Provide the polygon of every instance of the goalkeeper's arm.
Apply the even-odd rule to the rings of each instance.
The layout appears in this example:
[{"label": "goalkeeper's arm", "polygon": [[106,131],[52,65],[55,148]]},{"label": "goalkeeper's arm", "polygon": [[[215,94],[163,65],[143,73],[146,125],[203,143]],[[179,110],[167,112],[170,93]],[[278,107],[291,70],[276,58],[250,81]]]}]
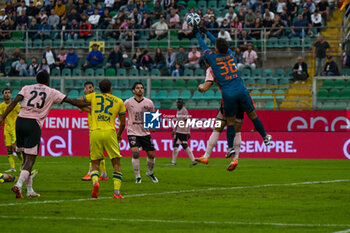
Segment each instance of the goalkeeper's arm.
[{"label": "goalkeeper's arm", "polygon": [[200,33],[198,31],[196,34],[196,37],[203,52],[204,51],[205,51],[209,49],[207,45],[205,43]]},{"label": "goalkeeper's arm", "polygon": [[212,43],[215,45],[215,44],[217,38],[208,31],[206,31],[206,34]]}]

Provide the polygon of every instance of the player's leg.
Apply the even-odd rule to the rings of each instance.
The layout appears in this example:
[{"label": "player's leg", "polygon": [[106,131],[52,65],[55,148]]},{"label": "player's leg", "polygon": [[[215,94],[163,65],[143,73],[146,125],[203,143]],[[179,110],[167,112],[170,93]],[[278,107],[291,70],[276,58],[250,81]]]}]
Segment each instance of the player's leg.
[{"label": "player's leg", "polygon": [[104,133],[104,132],[100,130],[97,130],[90,133],[90,148],[91,168],[91,172],[90,174],[93,185],[93,188],[91,193],[91,197],[93,198],[97,198],[98,196],[99,186],[100,186],[98,181],[99,179],[99,173],[100,159],[104,158],[104,141],[107,140],[108,142],[108,138]]},{"label": "player's leg", "polygon": [[16,132],[14,130],[11,134],[12,140],[12,149],[14,152],[15,150],[17,155],[17,156],[21,163],[21,168],[22,168],[24,161],[22,152],[16,151]]},{"label": "player's leg", "polygon": [[234,153],[234,149],[233,147],[235,135],[235,118],[236,114],[238,111],[238,100],[241,94],[237,93],[223,93],[223,102],[224,112],[226,117],[227,123],[227,134],[226,132],[228,148],[225,156],[227,157],[231,157]]},{"label": "player's leg", "polygon": [[158,183],[158,179],[154,176],[153,171],[155,163],[155,150],[154,145],[152,139],[150,135],[149,135],[138,138],[140,139],[140,144],[142,147],[144,151],[145,149],[147,156],[147,170],[146,174],[154,183]]},{"label": "player's leg", "polygon": [[82,176],[81,180],[86,181],[90,181],[91,179],[91,169],[92,165],[91,162],[91,158],[89,164],[89,169],[87,174],[83,177]]},{"label": "player's leg", "polygon": [[105,164],[105,159],[101,159],[100,162],[100,171],[101,175],[99,179],[102,180],[103,180],[107,181],[108,179],[108,177]]},{"label": "player's leg", "polygon": [[178,139],[179,141],[178,136],[178,135],[176,132],[175,135],[173,145],[172,161],[169,165],[176,165],[176,162],[178,154],[178,150],[179,144]]},{"label": "player's leg", "polygon": [[120,190],[121,185],[122,181],[122,172],[120,166],[120,158],[114,158],[111,160],[114,168],[113,177],[114,189],[114,193],[113,198],[119,199],[123,199],[125,198],[121,195]]},{"label": "player's leg", "polygon": [[[232,161],[227,168],[228,171],[233,171],[238,165],[238,160],[240,151],[241,143],[241,128],[243,120],[242,119],[238,119],[238,113],[235,121],[235,125],[236,133],[234,140],[234,156]],[[241,118],[240,116],[239,118]]]},{"label": "player's leg", "polygon": [[[142,180],[140,174],[140,168],[139,151],[139,147],[137,146],[135,146],[130,148],[132,153],[132,164],[134,172],[136,179],[136,183],[141,183]],[[130,140],[129,141],[130,143]]]},{"label": "player's leg", "polygon": [[91,170],[91,179],[93,183],[93,188],[91,193],[91,197],[93,198],[97,198],[98,196],[99,186],[100,186],[98,181],[99,179],[99,170],[100,160],[98,159],[94,160],[91,160],[91,165],[92,163]]},{"label": "player's leg", "polygon": [[255,128],[259,133],[262,137],[266,146],[270,144],[272,138],[271,135],[267,135],[265,131],[264,127],[262,123],[258,117],[254,109],[252,112],[250,112],[247,114],[250,119],[253,123]]},{"label": "player's leg", "polygon": [[193,153],[191,149],[188,145],[188,138],[191,136],[188,134],[189,135],[185,134],[180,134],[179,137],[181,141],[181,144],[184,150],[185,150],[189,157],[192,163],[190,164],[193,165],[197,165],[197,160],[196,162],[193,154]]},{"label": "player's leg", "polygon": [[6,172],[16,172],[15,166],[15,162],[14,157],[12,145],[7,145],[6,148],[7,148],[8,160],[10,165],[10,169],[5,171]]}]

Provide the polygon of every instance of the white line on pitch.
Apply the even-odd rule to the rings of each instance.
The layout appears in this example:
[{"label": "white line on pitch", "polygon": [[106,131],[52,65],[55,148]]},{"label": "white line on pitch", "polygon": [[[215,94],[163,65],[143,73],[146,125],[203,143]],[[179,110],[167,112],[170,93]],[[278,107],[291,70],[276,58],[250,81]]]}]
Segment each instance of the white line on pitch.
[{"label": "white line on pitch", "polygon": [[[350,180],[350,179],[345,179],[341,180],[318,181],[303,182],[297,183],[275,184],[255,185],[247,186],[225,187],[214,188],[200,189],[180,190],[163,192],[155,193],[146,193],[126,195],[124,196],[128,198],[133,197],[152,196],[161,195],[174,194],[185,193],[202,192],[215,191],[230,190],[243,189],[260,188],[269,187],[292,186],[300,185],[317,184],[337,183],[340,182],[349,182]],[[0,204],[0,206],[18,206],[22,205],[43,204],[57,203],[68,202],[76,202],[92,200],[96,200],[97,199],[87,198],[83,198],[79,199],[72,199],[54,200],[40,201],[26,202],[8,203]],[[105,199],[110,199],[113,197],[99,197],[98,200]]]},{"label": "white line on pitch", "polygon": [[348,229],[346,230],[334,232],[332,233],[349,233],[350,231],[350,229]]},{"label": "white line on pitch", "polygon": [[[173,223],[180,224],[178,223],[189,224],[203,224],[220,225],[224,224],[229,225],[254,225],[277,226],[284,226],[305,227],[349,227],[350,224],[312,224],[292,223],[258,222],[238,222],[216,221],[208,221],[202,220],[196,221],[174,220],[150,219],[128,219],[106,218],[100,218],[99,216],[98,220],[116,222],[114,221],[125,222],[138,222],[161,223]],[[5,219],[19,219],[23,220],[23,219],[46,220],[65,220],[69,221],[73,220],[82,221],[95,221],[97,218],[81,217],[63,217],[55,216],[57,217],[45,216],[1,216],[0,214],[0,218]]]}]

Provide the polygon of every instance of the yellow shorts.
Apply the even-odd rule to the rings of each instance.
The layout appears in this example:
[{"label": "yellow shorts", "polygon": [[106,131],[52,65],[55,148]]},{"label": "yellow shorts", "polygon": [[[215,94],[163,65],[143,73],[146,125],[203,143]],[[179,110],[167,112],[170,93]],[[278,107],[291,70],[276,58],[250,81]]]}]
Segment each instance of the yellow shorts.
[{"label": "yellow shorts", "polygon": [[97,160],[104,159],[104,153],[105,151],[108,155],[110,159],[122,157],[120,153],[119,146],[116,133],[115,130],[95,130],[90,132],[90,156],[91,160]]},{"label": "yellow shorts", "polygon": [[4,138],[5,146],[12,146],[16,141],[16,135],[15,131],[4,131]]}]

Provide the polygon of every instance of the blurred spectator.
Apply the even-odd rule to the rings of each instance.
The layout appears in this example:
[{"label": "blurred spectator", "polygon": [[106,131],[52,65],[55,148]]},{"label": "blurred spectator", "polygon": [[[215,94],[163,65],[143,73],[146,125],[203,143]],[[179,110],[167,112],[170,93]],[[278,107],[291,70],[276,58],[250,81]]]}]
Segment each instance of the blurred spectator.
[{"label": "blurred spectator", "polygon": [[297,15],[298,9],[297,4],[292,0],[287,0],[287,13],[289,17],[289,21],[292,22],[293,18]]},{"label": "blurred spectator", "polygon": [[152,68],[154,64],[153,60],[150,55],[149,57],[148,50],[144,50],[143,55],[140,62],[140,69],[143,70],[148,70],[152,69]]},{"label": "blurred spectator", "polygon": [[102,29],[106,29],[112,20],[112,18],[110,16],[109,8],[108,10],[107,7],[104,11],[104,12],[99,21],[99,27]]},{"label": "blurred spectator", "polygon": [[179,77],[180,76],[181,68],[179,67],[182,67],[178,64],[175,64],[175,69],[172,71],[171,76],[174,77]]},{"label": "blurred spectator", "polygon": [[54,33],[54,39],[59,38],[63,38],[64,40],[68,40],[70,37],[71,27],[68,23],[68,19],[66,18],[65,17],[59,25],[58,25],[57,29],[58,31]]},{"label": "blurred spectator", "polygon": [[106,68],[110,68],[110,67],[116,70],[119,68],[123,67],[123,55],[118,45],[116,45],[113,50],[108,57],[106,65]]},{"label": "blurred spectator", "polygon": [[98,26],[101,15],[100,17],[99,12],[97,8],[95,9],[94,10],[94,14],[90,16],[89,15],[88,21],[91,25],[92,30],[93,29],[96,29]]},{"label": "blurred spectator", "polygon": [[80,27],[76,19],[73,19],[71,26],[70,31],[68,31],[69,35],[68,33],[68,39],[77,40],[79,36],[80,32]]},{"label": "blurred spectator", "polygon": [[306,1],[303,5],[304,8],[307,8],[310,13],[312,13],[316,10],[316,6],[315,5],[312,1],[313,0],[306,0]]},{"label": "blurred spectator", "polygon": [[128,18],[130,19],[134,19],[134,20],[137,25],[141,25],[142,21],[142,16],[140,13],[139,15],[138,8],[134,8],[132,12],[129,16]]},{"label": "blurred spectator", "polygon": [[66,63],[65,68],[68,68],[73,69],[77,67],[79,58],[78,59],[78,55],[75,53],[73,48],[70,48],[66,58]]},{"label": "blurred spectator", "polygon": [[248,13],[245,16],[245,26],[246,28],[251,27],[253,27],[255,23],[255,18],[256,18],[255,14],[254,14],[252,9],[250,9],[252,8],[248,9]]},{"label": "blurred spectator", "polygon": [[322,16],[324,18],[325,22],[327,22],[329,18],[329,4],[327,0],[322,0],[317,4],[317,8],[319,12]]},{"label": "blurred spectator", "polygon": [[5,49],[2,45],[0,48],[0,72],[4,75],[2,76],[7,76],[5,69],[8,59],[8,56],[6,52],[5,53]]},{"label": "blurred spectator", "polygon": [[343,42],[342,43],[342,48],[344,51],[345,56],[344,57],[344,63],[345,67],[349,67],[350,69],[350,37],[349,37]]},{"label": "blurred spectator", "polygon": [[112,10],[114,4],[114,0],[104,0],[105,6],[107,9]]},{"label": "blurred spectator", "polygon": [[14,12],[15,10],[15,8],[13,6],[11,1],[6,1],[5,5],[6,3],[5,11],[6,9],[6,14],[10,14]]},{"label": "blurred spectator", "polygon": [[229,32],[228,32],[223,29],[221,29],[218,35],[218,38],[222,38],[229,42],[233,41],[232,40]]},{"label": "blurred spectator", "polygon": [[35,17],[35,16],[40,10],[40,8],[38,12],[37,10],[38,10],[34,4],[35,3],[31,0],[30,0],[30,4],[28,8],[27,9],[27,14],[30,19],[33,17]]},{"label": "blurred spectator", "polygon": [[67,53],[66,55],[65,50],[66,49],[62,48],[60,49],[60,53],[57,57],[57,61],[56,64],[60,69],[61,71],[64,67],[65,69],[66,63]]},{"label": "blurred spectator", "polygon": [[234,7],[235,6],[235,2],[237,1],[234,0],[227,0],[227,7]]},{"label": "blurred spectator", "polygon": [[84,64],[83,65],[82,69],[84,70],[88,68],[92,68],[96,69],[97,68],[101,68],[103,65],[103,55],[98,49],[99,45],[95,43],[95,44],[92,45],[92,50],[88,55]]},{"label": "blurred spectator", "polygon": [[46,49],[44,53],[43,54],[43,58],[45,58],[50,68],[51,69],[55,68],[57,59],[57,57],[54,51],[52,51],[50,45],[46,45]]},{"label": "blurred spectator", "polygon": [[135,19],[131,19],[129,23],[128,28],[129,32],[131,29],[134,35],[134,40],[138,40],[140,36],[140,33],[136,30],[140,28],[139,27],[136,23]]},{"label": "blurred spectator", "polygon": [[179,53],[176,54],[175,60],[175,64],[179,64],[181,68],[180,72],[182,75],[183,68],[184,70],[184,65],[189,62],[188,58],[188,54],[185,51],[183,47],[180,47],[179,49]]},{"label": "blurred spectator", "polygon": [[[142,15],[147,12],[148,14],[148,8],[146,4],[145,5],[145,1],[141,0],[139,6],[139,10]],[[176,1],[172,0],[172,4],[173,2],[176,3],[174,2]]]},{"label": "blurred spectator", "polygon": [[128,15],[136,8],[137,8],[137,6],[134,1],[135,0],[129,0],[127,4],[126,5],[121,7],[120,10],[120,11],[124,11],[124,13]]},{"label": "blurred spectator", "polygon": [[270,8],[265,8],[265,12],[263,16],[264,16],[264,18],[268,15],[270,15],[271,20],[274,20],[275,18],[275,14],[268,9]]},{"label": "blurred spectator", "polygon": [[200,56],[201,56],[199,51],[198,51],[196,46],[193,46],[191,52],[188,53],[188,59],[189,63],[187,63],[183,66],[186,68],[190,68],[195,69],[200,68],[199,62],[200,60]]},{"label": "blurred spectator", "polygon": [[237,16],[235,12],[234,11],[234,7],[229,7],[229,11],[227,14],[226,12],[225,19],[227,19],[228,23],[232,23],[233,21]]},{"label": "blurred spectator", "polygon": [[17,29],[18,31],[27,30],[29,25],[29,19],[27,15],[25,10],[23,11],[22,12],[20,17],[18,17],[17,24]]},{"label": "blurred spectator", "polygon": [[69,22],[71,22],[72,24],[73,20],[75,20],[79,23],[81,21],[81,17],[80,15],[75,8],[73,8],[70,15],[68,16]]},{"label": "blurred spectator", "polygon": [[290,38],[294,37],[298,37],[302,38],[304,36],[303,33],[303,29],[304,31],[304,33],[310,34],[311,32],[311,28],[309,24],[306,20],[304,20],[302,15],[298,15],[298,20],[294,22],[292,28],[291,26],[291,31],[289,35],[287,36]]},{"label": "blurred spectator", "polygon": [[132,66],[134,69],[138,69],[140,66],[140,62],[143,55],[142,50],[139,48],[137,48],[136,53],[133,55],[132,60]]},{"label": "blurred spectator", "polygon": [[89,15],[87,16],[89,17],[94,14],[94,9],[93,9],[91,4],[87,4],[87,6],[85,10],[85,14]]},{"label": "blurred spectator", "polygon": [[97,2],[97,8],[94,9],[98,9],[98,13],[101,17],[104,13],[104,9],[106,9],[102,6],[101,2]]},{"label": "blurred spectator", "polygon": [[225,18],[222,23],[220,27],[221,28],[225,29],[225,31],[230,32],[230,25],[227,19]]},{"label": "blurred spectator", "polygon": [[263,15],[264,11],[264,2],[263,4],[262,0],[258,0],[252,5],[252,9],[255,14],[260,13],[258,14]]},{"label": "blurred spectator", "polygon": [[172,9],[170,15],[169,24],[168,22],[168,27],[173,29],[174,28],[179,28],[180,26],[180,18],[179,16],[176,12],[176,10]]},{"label": "blurred spectator", "polygon": [[153,17],[156,19],[160,19],[160,17],[165,15],[165,13],[159,1],[156,1],[154,7],[153,13]]},{"label": "blurred spectator", "polygon": [[120,47],[124,54],[126,54],[126,51],[132,48],[133,40],[133,34],[135,39],[136,39],[135,32],[129,30],[124,38],[125,40],[120,42]]},{"label": "blurred spectator", "polygon": [[50,68],[48,64],[47,65],[47,61],[46,58],[42,58],[41,61],[41,63],[38,67],[36,73],[40,72],[42,70],[46,70],[49,74],[50,72]]},{"label": "blurred spectator", "polygon": [[242,31],[242,24],[239,20],[238,17],[235,17],[233,21],[230,26],[231,30],[231,36],[234,36],[235,34],[239,35]]},{"label": "blurred spectator", "polygon": [[240,7],[239,12],[237,16],[239,22],[243,22],[242,25],[244,24],[245,20],[245,14],[247,13],[245,13],[243,8],[241,8]]},{"label": "blurred spectator", "polygon": [[169,72],[169,74],[171,74],[173,69],[174,69],[175,65],[175,62],[176,54],[173,50],[173,48],[168,48],[167,54],[166,57],[166,66]]},{"label": "blurred spectator", "polygon": [[38,35],[37,31],[39,30],[39,24],[38,26],[37,21],[34,17],[31,21],[32,22],[29,28],[29,30],[28,34],[29,38],[33,40],[37,39]]},{"label": "blurred spectator", "polygon": [[333,59],[332,56],[327,56],[328,61],[325,65],[322,73],[323,76],[338,76],[340,75],[338,67],[336,63]]},{"label": "blurred spectator", "polygon": [[35,76],[37,72],[38,66],[39,66],[37,62],[37,58],[36,57],[32,57],[31,62],[31,64],[29,66],[29,75],[31,76]]},{"label": "blurred spectator", "polygon": [[250,35],[248,34],[246,30],[243,30],[239,37],[239,45],[242,49],[243,50],[247,49],[248,44],[250,44],[252,39]]},{"label": "blurred spectator", "polygon": [[[74,10],[76,7],[76,5],[73,0],[68,0],[68,2],[66,4],[66,14],[68,17],[71,13],[73,8]],[[52,1],[53,3],[54,1],[55,0],[50,0],[50,5]]]},{"label": "blurred spectator", "polygon": [[20,3],[19,7],[18,5],[16,12],[17,10],[17,15],[18,17],[22,16],[22,12],[24,12],[28,9],[27,8],[25,4],[25,1],[23,0],[21,0]]},{"label": "blurred spectator", "polygon": [[[167,2],[164,7],[165,7],[166,11],[169,12],[172,10],[170,9],[175,9],[176,12],[180,11],[179,10],[178,6],[176,4],[176,0],[166,0]],[[141,2],[143,2],[142,0]],[[140,7],[141,9],[141,6]]]},{"label": "blurred spectator", "polygon": [[4,23],[2,24],[0,28],[1,28],[0,33],[0,39],[3,40],[9,39],[11,38],[11,34],[12,34],[11,30],[13,30],[12,25],[11,27],[9,19],[5,19]]},{"label": "blurred spectator", "polygon": [[262,30],[261,31],[263,24],[262,26],[261,18],[256,18],[255,21],[255,23],[253,27],[250,31],[250,33],[251,37],[252,37],[258,40],[261,38],[261,34]]},{"label": "blurred spectator", "polygon": [[42,20],[42,22],[39,26],[39,28],[37,34],[34,36],[37,38],[45,40],[43,39],[49,39],[51,36],[51,27],[47,22],[47,17],[44,17]]},{"label": "blurred spectator", "polygon": [[152,23],[151,17],[150,17],[148,12],[145,12],[143,16],[142,22],[141,24],[141,28],[146,29],[150,28],[151,26],[151,21]]},{"label": "blurred spectator", "polygon": [[240,48],[238,47],[237,47],[234,53],[234,55],[236,59],[236,63],[239,70],[242,69],[243,69],[244,65],[243,67],[243,54]]},{"label": "blurred spectator", "polygon": [[276,10],[276,6],[275,2],[270,0],[266,0],[264,3],[264,7],[265,9],[269,9],[270,12],[272,12]]},{"label": "blurred spectator", "polygon": [[160,48],[157,48],[156,51],[154,59],[154,64],[153,68],[157,69],[161,69],[164,66],[165,58]]},{"label": "blurred spectator", "polygon": [[320,13],[317,10],[312,14],[311,19],[312,27],[316,28],[318,33],[320,33],[320,28],[322,25],[322,17]]},{"label": "blurred spectator", "polygon": [[284,27],[288,27],[289,25],[289,17],[287,13],[286,9],[283,9],[281,14],[280,15],[280,20],[284,26]]},{"label": "blurred spectator", "polygon": [[264,18],[263,23],[263,27],[266,28],[266,37],[269,38],[272,31],[272,26],[274,23],[273,19],[272,21],[270,15],[268,15]]},{"label": "blurred spectator", "polygon": [[20,62],[17,64],[16,68],[16,72],[17,72],[19,76],[28,76],[27,65],[25,62],[25,59],[24,58],[20,58]]},{"label": "blurred spectator", "polygon": [[38,22],[42,23],[43,22],[43,18],[45,18],[45,16],[48,20],[48,15],[45,13],[47,13],[44,8],[41,8],[41,9],[38,15],[35,16],[35,17],[38,21]]},{"label": "blurred spectator", "polygon": [[91,26],[87,21],[83,21],[81,25],[80,26],[79,37],[85,39],[85,40],[90,37],[92,36]]},{"label": "blurred spectator", "polygon": [[58,16],[61,17],[66,14],[66,7],[63,3],[62,5],[62,0],[58,0],[56,5],[55,7],[55,11]]},{"label": "blurred spectator", "polygon": [[112,31],[107,31],[105,35],[102,35],[102,39],[103,37],[106,41],[109,38],[116,38],[114,39],[119,40],[120,34],[121,20],[118,18],[114,23],[114,24],[109,26],[108,29],[112,29]]},{"label": "blurred spectator", "polygon": [[272,29],[270,35],[271,37],[275,37],[280,38],[283,34],[284,24],[281,22],[280,17],[281,16],[277,15],[275,17],[275,21],[272,26]]},{"label": "blurred spectator", "polygon": [[327,49],[329,49],[331,47],[325,39],[323,35],[319,35],[319,40],[314,44],[313,49],[313,57],[314,57],[316,61],[315,76],[319,75],[321,70],[322,70],[324,63],[325,65],[325,61],[327,54]]},{"label": "blurred spectator", "polygon": [[50,0],[48,5],[45,6],[45,11],[49,13],[50,13],[52,9],[55,9],[55,1],[54,0]]},{"label": "blurred spectator", "polygon": [[276,13],[280,15],[282,13],[283,9],[286,5],[286,0],[277,0]]},{"label": "blurred spectator", "polygon": [[298,58],[298,62],[294,65],[292,74],[291,74],[293,78],[292,81],[298,83],[300,81],[302,81],[304,84],[309,75],[307,69],[307,64],[304,62],[302,57],[300,55]]},{"label": "blurred spectator", "polygon": [[14,52],[11,56],[12,63],[11,64],[11,69],[13,72],[19,63],[20,59],[22,56],[20,48],[16,47]]},{"label": "blurred spectator", "polygon": [[178,39],[181,40],[184,38],[186,38],[191,39],[195,37],[193,33],[192,34],[192,30],[193,28],[187,24],[186,20],[184,20],[182,26],[182,30],[179,31],[178,35]]},{"label": "blurred spectator", "polygon": [[305,7],[304,6],[302,13],[301,14],[305,20],[307,20],[310,25],[311,23],[311,14],[309,10]]},{"label": "blurred spectator", "polygon": [[258,58],[257,54],[253,49],[253,45],[251,44],[248,45],[248,50],[246,50],[243,54],[243,68],[249,68],[253,70],[256,68],[256,62]]},{"label": "blurred spectator", "polygon": [[87,8],[87,6],[84,1],[85,0],[79,0],[78,2],[78,6],[76,7],[78,15],[79,14],[80,14],[84,13]]},{"label": "blurred spectator", "polygon": [[243,9],[244,13],[248,12],[248,9],[250,9],[250,4],[247,0],[243,0],[238,4],[239,8],[239,12],[241,13],[241,9]]},{"label": "blurred spectator", "polygon": [[51,9],[50,13],[51,11],[51,13],[49,17],[48,18],[48,23],[51,27],[52,29],[56,29],[56,28],[60,22],[60,17],[56,14],[54,9]]},{"label": "blurred spectator", "polygon": [[[168,26],[164,21],[165,19],[163,15],[161,16],[160,17],[160,21],[153,24],[150,29],[151,29],[150,34],[148,39],[157,38],[157,40],[160,40],[166,37],[168,33]],[[155,29],[155,32],[152,31],[152,29]]]},{"label": "blurred spectator", "polygon": [[218,31],[216,29],[220,28],[219,27],[218,23],[215,21],[215,17],[213,15],[212,17],[211,15],[210,20],[211,21],[207,22],[207,27],[208,31],[209,31],[215,36],[219,35],[218,34]]}]

